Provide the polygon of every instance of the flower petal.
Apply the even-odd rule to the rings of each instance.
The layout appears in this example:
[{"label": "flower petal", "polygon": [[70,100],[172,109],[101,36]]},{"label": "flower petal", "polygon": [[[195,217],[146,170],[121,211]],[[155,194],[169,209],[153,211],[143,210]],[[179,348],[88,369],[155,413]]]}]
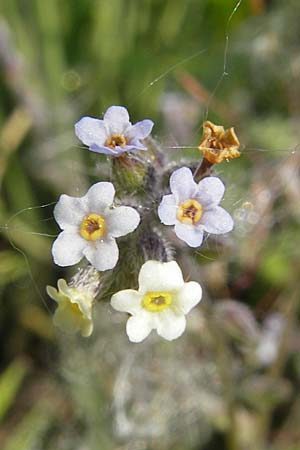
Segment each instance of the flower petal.
[{"label": "flower petal", "polygon": [[186,326],[186,320],[184,315],[177,315],[173,313],[170,309],[160,312],[157,318],[157,333],[165,339],[170,341],[175,339],[181,336],[185,330]]},{"label": "flower petal", "polygon": [[108,270],[114,268],[117,263],[119,256],[119,252],[117,244],[113,238],[110,238],[105,240],[101,241],[90,242],[83,251],[84,255],[88,260],[97,270],[102,271]]},{"label": "flower petal", "polygon": [[158,215],[162,223],[166,225],[174,225],[176,221],[177,206],[175,198],[176,197],[172,194],[168,195],[163,196],[162,200],[158,208]]},{"label": "flower petal", "polygon": [[106,221],[107,231],[110,236],[117,237],[124,236],[130,233],[136,229],[140,221],[140,217],[137,211],[133,208],[124,206],[120,206],[108,212],[106,217]]},{"label": "flower petal", "polygon": [[86,292],[84,289],[76,288],[69,288],[69,301],[74,304],[77,304],[84,318],[91,320],[92,316],[93,299],[90,293]]},{"label": "flower petal", "polygon": [[103,212],[103,210],[112,205],[114,198],[115,193],[115,189],[112,183],[108,182],[98,182],[91,186],[86,195],[89,207],[89,212],[99,213]]},{"label": "flower petal", "polygon": [[108,135],[107,129],[103,120],[98,119],[86,116],[80,119],[75,125],[75,134],[85,145],[90,146],[95,145],[102,146],[105,142]]},{"label": "flower petal", "polygon": [[61,295],[61,292],[64,296],[69,297],[70,295],[70,289],[65,279],[62,278],[57,281],[58,290]]},{"label": "flower petal", "polygon": [[92,320],[84,319],[81,324],[80,329],[81,335],[84,337],[88,337],[92,334],[94,326]]},{"label": "flower petal", "polygon": [[64,267],[73,265],[78,263],[82,259],[83,255],[83,251],[87,244],[85,240],[77,234],[73,232],[63,231],[58,236],[54,242],[52,248],[52,253],[54,262],[58,265]]},{"label": "flower petal", "polygon": [[219,206],[208,210],[204,212],[200,220],[200,222],[203,227],[208,233],[217,234],[223,234],[229,232],[233,229],[234,223],[232,218],[229,213]]},{"label": "flower petal", "polygon": [[49,285],[46,286],[46,291],[49,297],[51,298],[58,303],[59,303],[59,295],[57,289]]},{"label": "flower petal", "polygon": [[200,301],[202,297],[202,289],[199,283],[192,281],[185,283],[183,287],[181,288],[177,294],[177,303],[176,305],[183,314],[188,314],[191,309],[197,305]]},{"label": "flower petal", "polygon": [[178,221],[177,221],[175,225],[175,229],[174,230],[178,238],[182,240],[187,243],[190,247],[198,247],[202,244],[203,238],[203,230],[199,227],[192,225],[188,224],[184,224]]},{"label": "flower petal", "polygon": [[198,199],[202,206],[206,208],[212,208],[219,204],[223,197],[225,189],[223,182],[219,178],[215,177],[207,177],[199,182],[198,187],[198,191],[195,198]]},{"label": "flower petal", "polygon": [[109,129],[109,134],[119,133],[123,134],[126,130],[131,124],[129,120],[129,116],[128,112],[126,108],[121,106],[110,106],[106,111],[103,118],[105,123]]},{"label": "flower petal", "polygon": [[133,150],[147,150],[147,149],[141,142],[137,141],[133,141],[132,140],[131,145],[117,146],[114,148],[107,147],[103,146],[98,146],[94,145],[90,147],[90,151],[91,150],[98,153],[106,154],[112,156],[118,156],[123,153],[125,152],[129,152]]},{"label": "flower petal", "polygon": [[151,315],[145,312],[144,313],[133,316],[128,319],[126,326],[126,331],[130,341],[135,343],[143,341],[150,333],[154,327],[153,321]]},{"label": "flower petal", "polygon": [[118,148],[120,153],[127,152],[134,150],[147,150],[147,147],[139,141],[135,140],[136,141],[132,141],[130,145],[125,145],[122,147],[116,147]]},{"label": "flower petal", "polygon": [[141,267],[139,275],[139,292],[156,291],[168,291],[180,289],[183,286],[184,282],[181,270],[178,264],[174,261],[163,263],[159,261],[149,260]]},{"label": "flower petal", "polygon": [[79,226],[83,218],[88,212],[88,205],[85,197],[72,197],[62,193],[54,209],[54,217],[56,221],[59,225],[61,229],[72,229]]},{"label": "flower petal", "polygon": [[173,172],[170,178],[170,187],[171,191],[175,196],[177,201],[181,201],[189,199],[194,197],[198,189],[198,185],[194,181],[192,173],[190,169],[186,167],[183,167]]},{"label": "flower petal", "polygon": [[80,314],[78,314],[72,310],[68,304],[64,303],[63,305],[59,305],[55,311],[53,317],[53,321],[54,325],[58,327],[63,331],[70,334],[75,333],[80,329],[81,325],[82,318]]},{"label": "flower petal", "polygon": [[136,123],[126,130],[125,136],[130,142],[130,144],[132,140],[136,140],[144,139],[148,136],[149,136],[151,132],[154,125],[154,121],[147,119],[141,121]]},{"label": "flower petal", "polygon": [[101,145],[92,144],[90,147],[90,150],[94,152],[99,153],[115,156],[119,154],[120,153],[117,149],[117,148],[112,149],[112,148]]},{"label": "flower petal", "polygon": [[128,290],[123,290],[118,292],[113,295],[111,299],[111,303],[112,307],[118,311],[123,312],[127,312],[131,314],[136,314],[143,310],[141,304],[142,295],[138,291],[130,289],[126,289]]}]

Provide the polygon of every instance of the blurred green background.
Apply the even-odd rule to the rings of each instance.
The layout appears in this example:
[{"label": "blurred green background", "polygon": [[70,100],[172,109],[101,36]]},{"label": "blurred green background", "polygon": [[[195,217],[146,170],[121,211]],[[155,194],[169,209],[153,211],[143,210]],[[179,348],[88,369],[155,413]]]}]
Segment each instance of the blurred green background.
[{"label": "blurred green background", "polygon": [[[185,0],[2,0],[0,7],[0,228],[1,232],[0,261],[0,450],[132,450],[163,449],[300,450],[299,420],[300,416],[299,274],[300,166],[299,139],[300,99],[300,4],[298,0]],[[100,116],[110,104],[126,105],[134,122],[147,117],[155,121],[154,135],[162,144],[169,159],[199,157],[192,148],[182,152],[175,147],[198,145],[203,118],[235,128],[243,146],[242,158],[216,168],[227,185],[226,206],[235,217],[236,226],[229,245],[208,242],[197,256],[208,297],[220,306],[218,311],[234,369],[233,380],[247,381],[247,386],[237,383],[233,394],[238,437],[226,432],[228,416],[215,406],[222,396],[214,379],[214,351],[209,342],[198,342],[192,331],[191,341],[149,349],[150,358],[158,364],[152,367],[149,361],[140,361],[144,379],[154,370],[160,393],[167,403],[177,393],[162,387],[164,380],[184,367],[202,382],[184,381],[186,392],[178,412],[157,429],[141,425],[127,429],[118,409],[122,388],[111,380],[111,368],[123,370],[142,355],[122,341],[121,345],[106,324],[108,309],[99,314],[100,335],[87,342],[75,341],[56,333],[51,320],[52,302],[46,296],[44,287],[67,273],[54,268],[49,250],[57,229],[52,216],[53,203],[62,192],[78,196],[94,181],[104,176],[104,157],[86,151],[75,138],[72,125],[83,115]],[[249,350],[237,348],[236,340],[249,338],[248,328],[252,326],[263,340],[266,320],[276,313],[285,332],[272,334],[275,357],[263,356],[260,363],[249,362]],[[114,348],[120,348],[134,359],[122,361],[114,356]],[[138,399],[131,399],[135,414],[139,416]],[[148,393],[141,389],[141,403],[145,406]],[[166,373],[159,367],[161,359],[168,362]],[[114,333],[123,333],[124,329],[116,321]],[[196,407],[192,399],[197,389],[203,396],[198,397]],[[207,404],[199,416],[195,411],[206,400]],[[204,395],[209,385],[213,394],[207,401]],[[231,300],[229,311],[222,307],[224,300]],[[151,410],[154,417],[160,407],[158,401]],[[94,367],[96,360],[102,362],[101,369]],[[110,341],[115,345],[108,353]]]}]

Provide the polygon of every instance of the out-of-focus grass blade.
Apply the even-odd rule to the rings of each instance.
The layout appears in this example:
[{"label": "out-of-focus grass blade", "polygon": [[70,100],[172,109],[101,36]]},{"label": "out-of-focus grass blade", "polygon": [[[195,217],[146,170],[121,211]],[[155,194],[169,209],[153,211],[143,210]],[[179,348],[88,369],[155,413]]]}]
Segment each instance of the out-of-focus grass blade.
[{"label": "out-of-focus grass blade", "polygon": [[18,147],[20,143],[23,139],[29,130],[32,124],[32,120],[27,110],[26,111],[23,107],[19,107],[11,114],[5,123],[0,132],[0,146],[1,150],[0,155],[0,179],[1,181],[5,172],[7,165],[8,160],[10,156]]},{"label": "out-of-focus grass blade", "polygon": [[[16,154],[11,159],[8,168],[4,177],[3,184],[6,190],[7,202],[11,211],[19,211],[24,209],[25,206],[37,205],[37,200],[25,171]],[[21,219],[28,223],[33,223],[37,224],[40,218],[40,208],[30,208],[24,213]]]},{"label": "out-of-focus grass blade", "polygon": [[48,95],[53,101],[61,99],[63,93],[61,81],[64,70],[64,62],[61,18],[59,2],[55,1],[47,2],[42,2],[39,0],[33,2],[33,10],[36,18],[35,22],[37,25],[42,51],[41,56],[46,88],[45,95]]},{"label": "out-of-focus grass blade", "polygon": [[0,201],[0,223],[2,227],[2,231],[13,244],[27,255],[35,258],[39,261],[46,261],[49,259],[50,245],[50,239],[38,234],[28,225],[18,217],[13,218],[5,210],[3,205]]},{"label": "out-of-focus grass blade", "polygon": [[180,3],[182,2],[176,2],[169,0],[167,3],[166,1],[163,13],[160,19],[160,24],[159,29],[162,37],[164,41],[171,42],[176,36],[178,32],[185,17],[186,9],[187,11],[188,2]]},{"label": "out-of-focus grass blade", "polygon": [[20,310],[19,315],[19,319],[24,328],[30,330],[30,332],[35,334],[42,338],[50,340],[53,339],[54,334],[53,331],[52,316],[39,306],[30,304],[28,305],[24,305]]},{"label": "out-of-focus grass blade", "polygon": [[3,250],[0,254],[0,286],[5,285],[9,283],[17,280],[27,274],[28,270],[23,257],[15,252],[10,250]]},{"label": "out-of-focus grass blade", "polygon": [[38,448],[42,448],[39,444],[46,430],[51,426],[52,422],[51,418],[53,418],[53,411],[50,410],[48,402],[40,402],[30,410],[15,429],[14,432],[2,448],[2,450],[35,450]]},{"label": "out-of-focus grass blade", "polygon": [[21,360],[16,360],[10,364],[0,376],[0,421],[6,413],[9,408],[14,400],[19,387],[22,381],[28,370],[28,366],[25,361]]}]

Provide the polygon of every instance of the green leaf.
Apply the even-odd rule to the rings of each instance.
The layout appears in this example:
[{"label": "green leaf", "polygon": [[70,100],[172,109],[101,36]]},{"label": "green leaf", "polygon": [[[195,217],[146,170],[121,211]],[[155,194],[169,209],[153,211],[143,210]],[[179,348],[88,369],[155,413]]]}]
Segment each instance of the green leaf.
[{"label": "green leaf", "polygon": [[22,381],[28,370],[28,365],[22,360],[16,360],[8,366],[2,374],[0,380],[0,421],[8,410],[13,402],[15,398],[17,392],[20,386]]}]

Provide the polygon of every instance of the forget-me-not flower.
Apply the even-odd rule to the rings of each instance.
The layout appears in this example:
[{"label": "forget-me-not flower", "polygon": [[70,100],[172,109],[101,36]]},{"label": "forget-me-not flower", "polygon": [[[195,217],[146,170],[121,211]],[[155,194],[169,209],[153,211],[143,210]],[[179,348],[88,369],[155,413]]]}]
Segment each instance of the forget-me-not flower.
[{"label": "forget-me-not flower", "polygon": [[146,338],[152,330],[156,330],[159,335],[167,340],[174,340],[182,335],[186,327],[186,320],[185,315],[189,313],[191,309],[200,302],[202,295],[202,290],[200,284],[194,281],[184,282],[181,270],[178,264],[174,261],[164,263],[159,261],[149,260],[141,267],[139,275],[139,289],[135,290],[129,289],[120,291],[113,295],[111,299],[111,304],[114,309],[123,312],[128,312],[132,316],[127,320],[126,332],[131,342],[140,342]]},{"label": "forget-me-not flower", "polygon": [[115,192],[113,184],[109,182],[100,182],[91,186],[86,195],[82,197],[73,197],[63,194],[60,198],[54,209],[54,216],[62,231],[53,243],[52,252],[53,258],[55,263],[60,266],[70,266],[76,264],[84,257],[99,271],[104,271],[112,268],[116,265],[119,255],[118,247],[115,238],[127,235],[136,229],[140,221],[140,217],[137,211],[133,208],[125,206],[112,208]]},{"label": "forget-me-not flower", "polygon": [[224,194],[225,189],[224,185],[220,179],[216,177],[207,177],[201,180],[198,184],[194,181],[192,173],[190,169],[186,167],[182,167],[171,174],[170,181],[170,187],[172,194],[163,196],[162,200],[158,208],[158,214],[162,223],[166,225],[175,225],[174,229],[178,238],[184,241],[191,247],[197,247],[202,244],[204,232],[215,234],[223,234],[232,230],[233,226],[233,221],[229,213],[224,210],[219,204]]},{"label": "forget-me-not flower", "polygon": [[93,151],[98,153],[102,153],[113,156],[119,156],[123,153],[135,150],[147,150],[142,141],[150,135],[154,124],[152,120],[146,119],[131,125],[128,112],[126,108],[122,106],[110,106],[104,114],[103,120],[87,116],[80,119],[75,125],[75,132],[78,138]]}]

